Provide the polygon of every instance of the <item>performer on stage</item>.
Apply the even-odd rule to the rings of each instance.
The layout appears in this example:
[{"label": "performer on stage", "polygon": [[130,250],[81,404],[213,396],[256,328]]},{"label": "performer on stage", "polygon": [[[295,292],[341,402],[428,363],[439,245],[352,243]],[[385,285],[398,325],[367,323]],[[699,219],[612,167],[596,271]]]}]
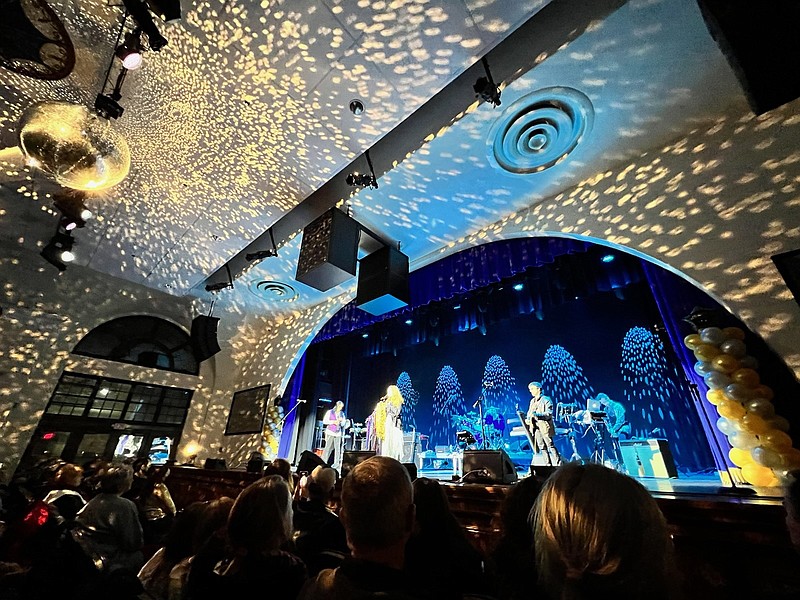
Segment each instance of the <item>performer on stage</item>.
[{"label": "performer on stage", "polygon": [[550,466],[556,466],[561,464],[561,458],[553,442],[552,438],[555,432],[555,428],[553,420],[553,402],[549,397],[542,394],[541,383],[537,382],[532,382],[527,386],[532,397],[528,408],[527,417],[533,433],[535,445],[533,449],[535,453],[545,451]]},{"label": "performer on stage", "polygon": [[325,444],[322,457],[326,464],[331,465],[330,460],[331,454],[334,454],[334,469],[337,463],[341,467],[342,455],[344,426],[346,418],[343,409],[345,404],[341,401],[337,401],[332,409],[327,411],[323,419],[323,423],[326,427],[324,431]]},{"label": "performer on stage", "polygon": [[389,385],[386,394],[379,402],[374,412],[376,445],[375,449],[378,454],[401,460],[403,452],[403,434],[401,426],[400,415],[403,402],[403,397],[397,385]]},{"label": "performer on stage", "polygon": [[613,400],[605,393],[599,393],[595,399],[599,401],[606,413],[606,426],[613,445],[616,460],[621,463],[621,451],[619,445],[619,439],[629,439],[631,436],[631,425],[626,419],[626,410],[622,404]]}]

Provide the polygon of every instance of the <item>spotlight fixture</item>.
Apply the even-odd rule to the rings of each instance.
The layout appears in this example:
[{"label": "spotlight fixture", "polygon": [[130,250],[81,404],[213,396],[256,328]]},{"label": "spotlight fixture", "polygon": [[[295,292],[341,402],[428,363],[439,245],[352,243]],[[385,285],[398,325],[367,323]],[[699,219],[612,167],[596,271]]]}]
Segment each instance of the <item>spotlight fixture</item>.
[{"label": "spotlight fixture", "polygon": [[501,92],[498,86],[495,84],[489,69],[488,61],[483,56],[482,61],[487,77],[480,77],[473,86],[476,96],[496,107],[501,106]]},{"label": "spotlight fixture", "polygon": [[247,253],[244,258],[248,261],[261,260],[272,257],[278,257],[277,248],[274,237],[272,229],[270,227],[269,232],[273,248],[249,253]]},{"label": "spotlight fixture", "polygon": [[43,249],[39,254],[60,271],[66,270],[66,264],[75,260],[75,255],[72,251],[74,240],[68,231],[62,231],[61,226],[55,235]]},{"label": "spotlight fixture", "polygon": [[616,257],[612,254],[605,254],[600,260],[604,263],[609,263],[614,261]]},{"label": "spotlight fixture", "polygon": [[130,14],[136,22],[141,30],[148,38],[149,47],[154,51],[159,51],[168,43],[166,38],[163,37],[156,26],[146,5],[140,0],[122,0],[125,8]]},{"label": "spotlight fixture", "polygon": [[116,48],[115,54],[122,63],[123,67],[129,70],[134,70],[139,68],[142,64],[141,29],[138,28],[133,31],[126,34],[124,43]]},{"label": "spotlight fixture", "polygon": [[524,284],[522,283],[516,283],[513,287],[514,290],[516,291],[520,291],[524,288]]},{"label": "spotlight fixture", "polygon": [[346,178],[346,183],[352,187],[369,187],[374,189],[378,189],[378,185],[373,166],[369,153],[369,150],[366,150],[365,155],[370,170],[370,174],[362,174],[358,172],[350,173]]},{"label": "spotlight fixture", "polygon": [[229,267],[226,262],[225,266],[228,276],[228,281],[224,281],[205,285],[206,291],[211,292],[216,292],[220,291],[224,289],[233,289],[234,287],[231,272]]}]

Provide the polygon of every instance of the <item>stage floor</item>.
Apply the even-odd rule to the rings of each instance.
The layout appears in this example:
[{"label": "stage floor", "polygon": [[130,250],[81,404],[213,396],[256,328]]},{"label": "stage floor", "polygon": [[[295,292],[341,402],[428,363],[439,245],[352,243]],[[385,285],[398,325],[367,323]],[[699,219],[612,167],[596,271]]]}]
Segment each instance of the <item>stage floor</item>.
[{"label": "stage floor", "polygon": [[[725,486],[717,473],[680,473],[678,478],[662,478],[634,477],[656,498],[668,498],[691,497],[695,499],[719,499],[723,497],[734,501],[766,503],[770,504],[782,502],[782,489],[777,487],[763,488],[745,485],[733,486]],[[418,468],[417,476],[447,482],[456,483],[460,481],[461,473],[451,468]],[[529,467],[521,465],[515,463],[519,479],[530,476]]]}]

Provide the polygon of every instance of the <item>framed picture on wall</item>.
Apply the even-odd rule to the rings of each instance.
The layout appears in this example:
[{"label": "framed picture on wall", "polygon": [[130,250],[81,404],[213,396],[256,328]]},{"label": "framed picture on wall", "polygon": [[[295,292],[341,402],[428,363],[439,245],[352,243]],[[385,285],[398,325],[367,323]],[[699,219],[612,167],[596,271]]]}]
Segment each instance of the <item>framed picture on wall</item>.
[{"label": "framed picture on wall", "polygon": [[271,385],[267,384],[262,386],[235,392],[233,397],[225,431],[225,435],[235,435],[261,433],[263,428]]}]

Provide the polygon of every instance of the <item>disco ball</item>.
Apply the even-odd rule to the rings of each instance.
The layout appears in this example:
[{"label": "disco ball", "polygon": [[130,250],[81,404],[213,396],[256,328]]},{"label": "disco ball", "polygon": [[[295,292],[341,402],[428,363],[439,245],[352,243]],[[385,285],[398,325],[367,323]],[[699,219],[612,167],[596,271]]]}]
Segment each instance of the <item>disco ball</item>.
[{"label": "disco ball", "polygon": [[84,106],[65,102],[48,101],[35,104],[28,108],[22,116],[18,127],[20,148],[30,163],[52,176],[61,185],[68,188],[87,191],[100,190],[117,184],[125,178],[130,169],[130,151],[124,138],[112,128],[109,121],[95,114]]}]

